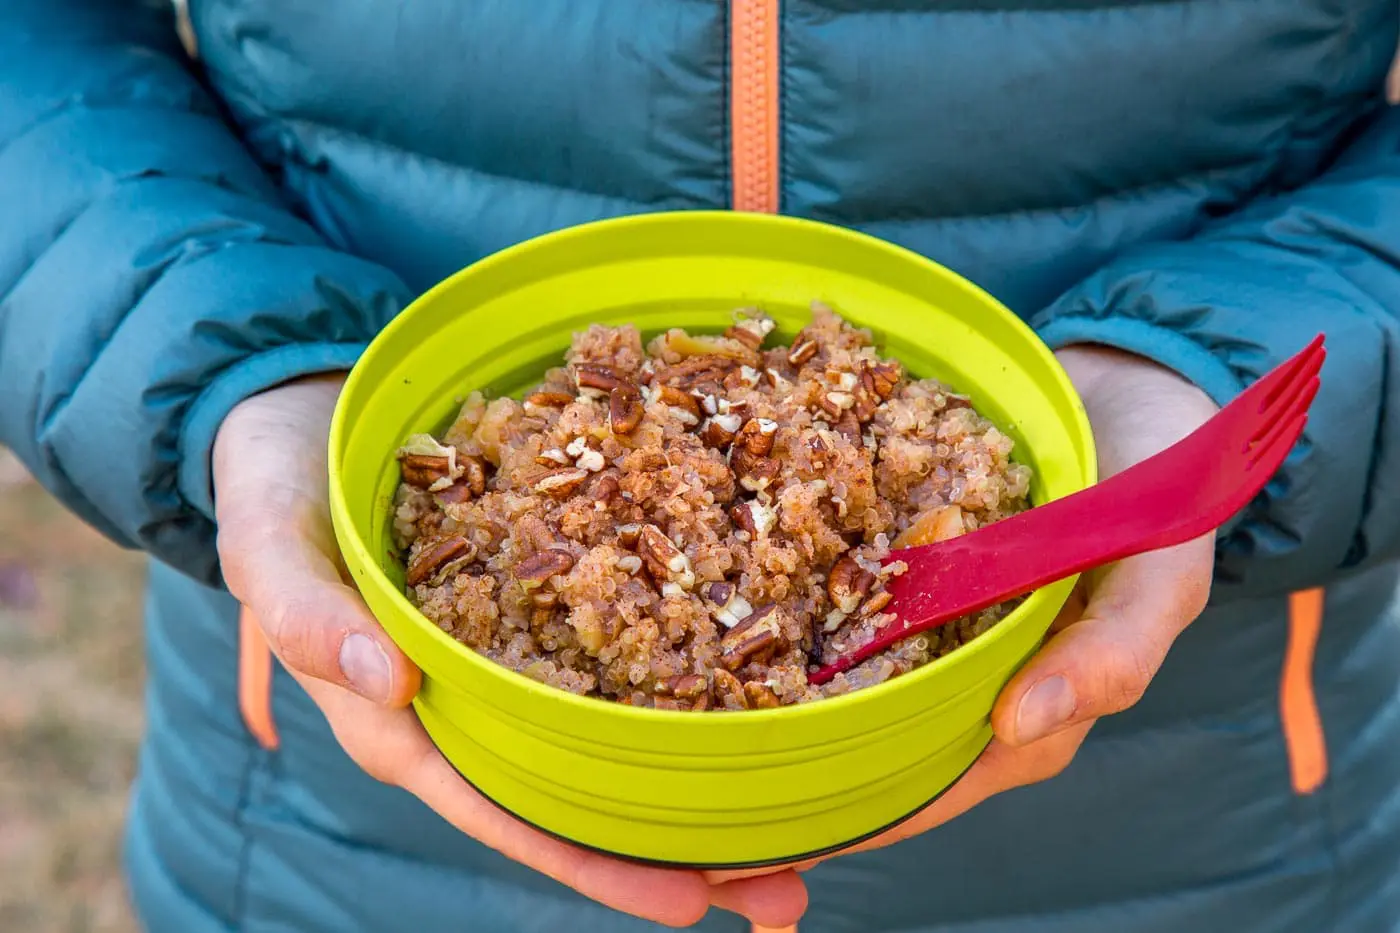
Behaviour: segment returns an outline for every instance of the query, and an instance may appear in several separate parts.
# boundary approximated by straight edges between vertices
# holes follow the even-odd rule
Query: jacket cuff
[[[364,343],[312,343],[286,345],[243,359],[226,369],[207,385],[189,409],[180,440],[181,462],[178,482],[182,498],[211,521],[214,517],[212,473],[212,450],[219,428],[231,410],[246,399],[282,384],[308,376],[349,370],[366,348]]]

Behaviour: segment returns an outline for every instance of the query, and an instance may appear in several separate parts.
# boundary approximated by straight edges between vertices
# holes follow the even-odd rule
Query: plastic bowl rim
[[[982,305],[998,309],[1048,366],[1055,388],[1071,401],[1073,426],[1082,443],[1081,470],[1089,486],[1097,481],[1097,458],[1092,431],[1080,396],[1056,358],[1030,326],[982,288],[921,254],[865,233],[827,223],[784,215],[708,211],[669,211],[614,217],[580,224],[527,239],[476,261],[435,284],[403,309],[373,340],[364,355],[406,325],[412,307],[428,302],[453,288],[462,278],[499,265],[510,263],[539,248],[557,247],[602,231],[627,226],[662,226],[696,219],[817,230],[825,235],[911,263],[969,293]],[[342,400],[360,391],[372,391],[372,387],[360,387],[364,369],[357,364],[349,372],[334,410],[328,441],[329,493],[332,516],[339,527],[339,547],[347,549],[372,578],[364,582],[381,590],[404,619],[424,631],[447,654],[432,666],[445,666],[449,658],[457,669],[494,678],[548,701],[572,707],[585,715],[596,714],[640,722],[686,724],[686,728],[722,728],[733,719],[731,711],[715,710],[699,716],[695,712],[635,707],[595,697],[580,696],[536,681],[494,662],[448,635],[419,611],[387,577],[350,518],[341,483],[338,453],[346,436],[348,417]],[[744,722],[752,724],[820,715],[879,701],[897,690],[909,688],[991,650],[1027,620],[1047,600],[1052,584],[1029,593],[1024,602],[988,631],[950,653],[883,683],[816,701],[771,709],[741,711]],[[453,690],[456,677],[444,678],[440,673],[432,679]]]

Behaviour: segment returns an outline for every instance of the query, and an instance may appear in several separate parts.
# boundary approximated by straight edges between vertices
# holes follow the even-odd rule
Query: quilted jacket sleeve
[[[1304,188],[1260,201],[1215,223],[1191,241],[1147,247],[1123,256],[1060,299],[1034,322],[1052,347],[1081,342],[1106,344],[1144,355],[1180,372],[1222,403],[1320,333],[1326,333],[1329,355],[1305,437],[1273,482],[1221,537],[1217,563],[1221,595],[1276,592],[1319,585],[1343,572],[1400,556],[1400,109],[1381,113],[1323,176]]]
[[[214,434],[227,411],[242,398],[296,376],[346,367],[406,300],[405,287],[385,269],[329,248],[316,232],[280,206],[274,188],[220,117],[215,105],[185,68],[168,3],[157,0],[5,0],[0,5],[0,418],[0,441],[14,450],[47,488],[99,529],[125,546],[139,547],[205,582],[218,581],[208,460]]]

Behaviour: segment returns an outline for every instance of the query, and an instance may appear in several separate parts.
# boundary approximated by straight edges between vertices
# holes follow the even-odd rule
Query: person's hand
[[[1186,544],[1128,559],[1084,577],[1051,629],[1050,639],[1000,694],[992,714],[993,742],[962,779],[920,814],[876,838],[831,857],[883,847],[932,829],[1004,790],[1053,778],[1067,767],[1097,719],[1132,707],[1142,696],[1173,642],[1205,608],[1213,576],[1214,534]],[[1108,348],[1070,347],[1057,354],[1084,401],[1094,431],[1102,478],[1115,474],[1182,439],[1216,413],[1217,407],[1204,393],[1175,374],[1142,358]],[[711,874],[716,882],[752,876],[750,871]]]
[[[409,791],[459,829],[492,848],[612,908],[675,927],[696,923],[712,904],[741,914],[760,925],[783,927],[796,922],[806,907],[806,888],[793,871],[710,886],[701,873],[645,867],[589,852],[548,837],[503,813],[464,782],[433,745],[409,704],[420,686],[420,673],[375,623],[341,564],[328,513],[327,447],[330,418],[343,380],[341,376],[307,379],[265,392],[236,406],[221,427],[214,449],[214,487],[222,569],[230,592],[256,616],[275,654],[320,708],[347,754],[373,778]]]

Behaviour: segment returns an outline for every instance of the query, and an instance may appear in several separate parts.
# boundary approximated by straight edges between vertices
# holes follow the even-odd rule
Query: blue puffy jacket
[[[650,925],[610,913],[474,844],[403,794],[364,777],[338,749],[317,710],[280,669],[259,697],[257,646],[244,645],[241,717],[237,607],[218,586],[209,476],[210,441],[227,410],[249,394],[300,374],[344,368],[405,302],[449,272],[521,238],[606,215],[674,208],[775,209],[857,227],[923,252],[980,282],[1035,325],[1051,345],[1087,340],[1134,350],[1180,371],[1222,401],[1323,329],[1332,351],[1307,437],[1279,477],[1220,542],[1215,604],[1182,638],[1140,705],[1101,724],[1064,776],[996,798],[944,828],[880,852],[837,859],[813,871],[806,933],[1154,933],[1264,931],[1363,933],[1400,929],[1400,617],[1395,606],[1400,520],[1400,118],[1380,98],[1400,19],[1395,0],[292,0],[191,0],[198,65],[180,45],[171,9],[154,0],[3,0],[0,12],[0,437],[75,511],[119,542],[151,553],[149,721],[127,846],[137,908],[152,933],[408,933],[412,931],[637,931]],[[701,928],[736,932],[743,923],[716,913]]]

